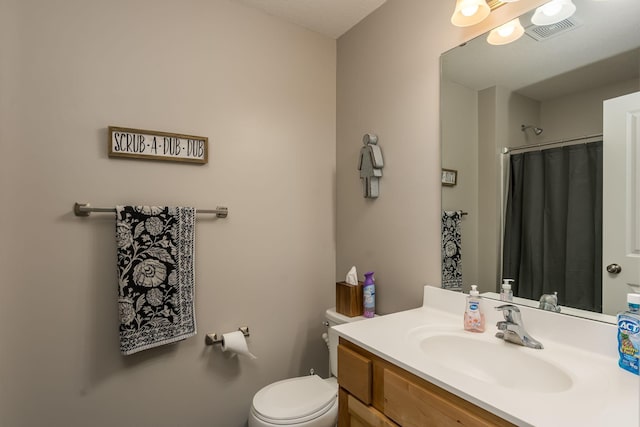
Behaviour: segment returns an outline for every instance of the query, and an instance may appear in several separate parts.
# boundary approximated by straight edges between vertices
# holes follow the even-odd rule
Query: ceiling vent
[[[577,28],[583,24],[573,17],[571,17],[553,24],[540,26],[532,25],[525,29],[525,34],[537,41],[544,41],[553,38]]]

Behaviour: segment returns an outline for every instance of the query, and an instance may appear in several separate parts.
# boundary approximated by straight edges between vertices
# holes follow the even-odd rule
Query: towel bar
[[[93,207],[88,203],[80,203],[76,202],[74,205],[74,214],[77,216],[87,217],[92,212],[115,212],[115,207]],[[202,213],[207,214],[215,214],[217,218],[226,218],[228,215],[228,208],[219,206],[215,209],[196,209],[196,213],[198,214]]]

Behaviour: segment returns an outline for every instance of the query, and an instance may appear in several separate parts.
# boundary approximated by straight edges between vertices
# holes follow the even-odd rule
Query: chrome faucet
[[[554,292],[554,294],[543,294],[539,301],[539,308],[545,310],[556,312],[560,312],[562,310],[558,304],[557,292]]]
[[[496,325],[499,330],[495,336],[506,341],[520,345],[536,349],[542,349],[543,345],[528,334],[524,327],[520,311],[518,307],[511,304],[505,304],[494,308],[497,310],[502,310],[505,321],[498,321]]]

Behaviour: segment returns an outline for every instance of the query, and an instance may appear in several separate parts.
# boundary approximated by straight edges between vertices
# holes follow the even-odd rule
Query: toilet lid
[[[297,420],[315,415],[320,415],[328,410],[335,400],[337,395],[337,388],[335,383],[329,383],[316,375],[312,375],[279,381],[264,387],[253,397],[253,409],[262,417],[277,421]]]

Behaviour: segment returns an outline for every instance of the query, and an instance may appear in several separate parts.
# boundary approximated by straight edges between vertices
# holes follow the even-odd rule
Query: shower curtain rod
[[[88,203],[80,203],[76,202],[74,205],[74,214],[77,216],[88,216],[92,212],[116,212],[116,207],[93,207]],[[217,218],[226,218],[228,215],[228,208],[219,206],[215,209],[196,209],[196,214],[215,214]]]
[[[589,135],[573,138],[563,139],[542,143],[523,146],[511,147],[504,147],[501,154],[507,154],[513,151],[517,151],[531,149],[553,145],[561,144],[565,143],[578,141],[585,140],[598,137],[602,137],[604,135],[602,133],[596,134]]]

